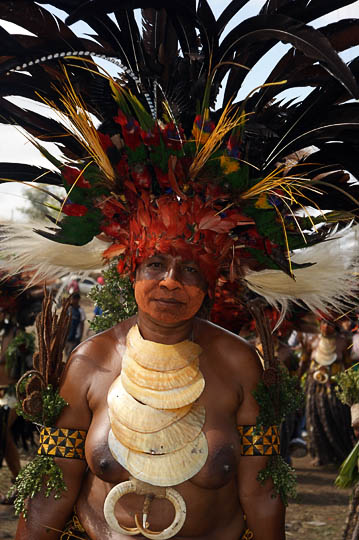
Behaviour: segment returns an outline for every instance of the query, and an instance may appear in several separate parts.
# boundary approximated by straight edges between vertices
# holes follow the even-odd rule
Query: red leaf
[[[122,254],[126,251],[127,247],[126,245],[122,244],[114,244],[104,251],[103,256],[104,258],[109,259],[118,256]]]

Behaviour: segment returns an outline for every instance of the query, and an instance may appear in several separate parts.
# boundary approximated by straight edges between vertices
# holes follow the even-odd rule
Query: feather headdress
[[[139,28],[134,13],[137,2],[55,0],[45,3],[68,13],[65,23],[32,0],[18,0],[14,11],[12,1],[0,4],[0,18],[21,25],[34,35],[27,36],[2,33],[0,114],[4,122],[22,125],[57,170],[52,172],[28,165],[0,164],[0,178],[51,183],[64,186],[67,192],[54,228],[26,228],[26,238],[37,261],[12,228],[5,231],[2,243],[12,272],[30,264],[36,279],[70,269],[97,267],[100,260],[118,259],[118,273],[132,273],[137,263],[154,253],[172,251],[197,260],[212,287],[218,278],[240,282],[275,305],[286,309],[290,300],[318,309],[338,308],[351,297],[355,284],[353,273],[357,250],[344,250],[345,256],[326,259],[323,254],[335,251],[339,244],[332,231],[356,220],[359,200],[357,153],[359,106],[353,99],[359,96],[357,59],[346,65],[338,54],[358,43],[358,21],[350,18],[315,30],[309,22],[343,5],[343,1],[310,3],[304,11],[301,1],[268,0],[258,15],[240,22],[224,35],[235,14],[246,2],[230,1],[217,20],[207,2],[141,2],[144,29]],[[292,45],[265,81],[242,101],[237,97],[248,72],[278,40]],[[51,119],[19,107],[5,98],[10,95],[26,97],[46,104],[57,113]],[[281,101],[279,93],[300,86],[312,87],[306,97],[298,101]],[[95,32],[91,40],[75,34],[69,26],[82,19]],[[41,138],[58,144],[64,159],[55,159],[41,146]],[[99,56],[117,67],[118,74],[111,76],[98,63]],[[216,98],[223,85],[223,106],[216,109]]]

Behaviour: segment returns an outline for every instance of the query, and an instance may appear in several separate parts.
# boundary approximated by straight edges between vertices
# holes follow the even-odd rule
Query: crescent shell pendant
[[[150,539],[162,540],[166,540],[176,535],[183,526],[186,518],[186,505],[184,499],[177,491],[172,488],[166,488],[165,493],[161,498],[166,498],[171,502],[175,510],[175,516],[171,525],[162,531],[158,532],[152,531],[140,523],[137,513],[135,517],[136,525],[135,529],[121,526],[116,519],[114,512],[116,504],[121,497],[127,494],[136,492],[136,485],[131,479],[115,486],[108,494],[105,500],[104,507],[104,516],[110,528],[125,535],[132,536],[140,534]]]

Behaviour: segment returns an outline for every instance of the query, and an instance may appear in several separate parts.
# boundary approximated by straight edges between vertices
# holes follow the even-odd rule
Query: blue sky
[[[46,163],[38,153],[16,128],[9,126],[0,126],[0,135],[2,143],[0,147],[0,157],[1,161],[29,163],[38,165]],[[243,98],[254,88],[264,81],[272,69],[273,65],[290,46],[279,44],[266,54],[257,65],[248,75],[239,97]],[[22,215],[16,209],[26,204],[23,196],[24,186],[16,184],[0,184],[0,221],[11,219],[21,219]],[[356,18],[359,13],[359,0],[348,6],[340,9],[327,16],[321,18],[314,22],[312,26],[319,27],[334,21],[351,17]],[[252,0],[241,10],[233,21],[233,26],[243,19],[256,14],[265,2],[265,0]],[[217,17],[223,10],[224,6],[229,3],[222,0],[208,0]],[[91,30],[84,23],[78,23],[72,27],[78,33],[85,33]],[[359,47],[354,47],[343,58],[346,62],[359,54]],[[0,25],[4,26],[8,31],[19,31],[19,29],[0,20]],[[58,10],[52,11],[62,18],[64,14]]]

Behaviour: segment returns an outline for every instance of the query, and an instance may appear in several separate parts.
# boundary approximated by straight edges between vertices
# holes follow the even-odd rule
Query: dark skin
[[[74,351],[65,373],[61,393],[69,404],[62,413],[58,426],[89,429],[86,444],[86,462],[69,459],[55,459],[63,470],[68,490],[59,501],[38,496],[30,501],[28,522],[20,518],[16,540],[53,540],[59,538],[59,533],[46,527],[62,531],[75,503],[79,518],[89,537],[94,540],[124,540],[129,537],[110,530],[104,519],[103,506],[107,494],[113,486],[128,479],[130,474],[112,458],[106,442],[110,427],[106,400],[109,387],[121,371],[121,359],[125,350],[126,336],[130,328],[137,323],[143,338],[165,344],[172,344],[191,338],[203,348],[199,366],[207,383],[199,401],[206,407],[206,420],[203,430],[208,441],[209,454],[205,465],[192,479],[174,487],[185,499],[187,507],[186,522],[176,538],[184,540],[239,540],[245,528],[244,512],[256,540],[284,540],[284,509],[279,497],[272,498],[272,485],[268,481],[263,487],[256,481],[257,473],[266,466],[267,457],[241,457],[237,425],[255,424],[259,408],[251,393],[256,386],[262,374],[261,364],[253,349],[242,339],[210,323],[194,317],[186,318],[206,294],[206,285],[195,263],[183,261],[180,257],[161,255],[147,260],[139,266],[136,274],[135,291],[139,306],[138,316],[123,322],[113,328],[84,342]],[[134,527],[134,514],[142,512],[143,496],[129,495],[120,500],[116,507],[116,516],[122,526]],[[167,501],[154,499],[149,515],[150,529],[161,531],[173,521],[173,509]]]

